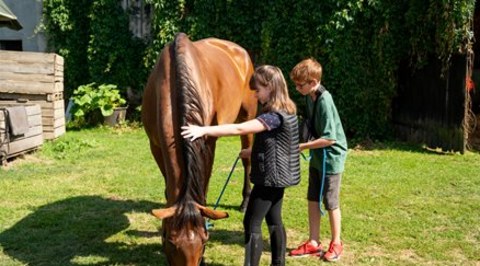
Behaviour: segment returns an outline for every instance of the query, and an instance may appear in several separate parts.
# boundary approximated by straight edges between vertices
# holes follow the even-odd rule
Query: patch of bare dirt
[[[24,164],[29,163],[49,164],[50,162],[41,159],[36,156],[34,152],[30,152],[28,153],[22,154],[9,159],[3,162],[3,165],[0,165],[1,168],[5,170],[9,170]]]

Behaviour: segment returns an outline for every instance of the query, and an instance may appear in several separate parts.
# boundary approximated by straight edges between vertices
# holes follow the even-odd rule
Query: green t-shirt
[[[325,167],[326,169],[325,174],[337,174],[343,172],[347,153],[347,143],[342,124],[337,110],[332,97],[328,91],[324,91],[317,100],[314,117],[313,114],[314,102],[310,96],[306,96],[307,116],[314,119],[313,123],[318,137],[331,140],[335,140],[335,144],[326,148],[326,160]],[[323,163],[323,148],[310,150],[311,157],[310,166],[322,171]]]

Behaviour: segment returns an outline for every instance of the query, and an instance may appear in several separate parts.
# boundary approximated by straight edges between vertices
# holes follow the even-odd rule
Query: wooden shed
[[[0,164],[3,164],[8,159],[23,153],[34,150],[43,144],[43,136],[41,110],[40,106],[37,104],[0,104]]]
[[[53,53],[22,52],[10,51],[0,51],[0,104],[11,104],[15,103],[34,104],[38,104],[41,108],[44,139],[54,139],[65,133],[64,97],[63,96],[63,70],[64,62],[63,57]]]

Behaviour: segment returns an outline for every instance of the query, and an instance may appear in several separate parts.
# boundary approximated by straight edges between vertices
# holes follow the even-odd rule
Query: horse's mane
[[[182,149],[183,162],[182,167],[182,175],[184,179],[183,185],[176,203],[179,208],[176,223],[177,228],[181,228],[189,222],[196,228],[203,220],[195,206],[194,201],[204,206],[206,203],[204,187],[207,176],[207,162],[206,158],[210,158],[212,152],[206,143],[204,138],[200,138],[194,141],[181,139],[179,145]],[[191,73],[198,67],[187,63],[186,59],[187,55],[191,56],[190,51],[192,44],[185,34],[181,33],[176,35],[173,45],[175,69],[175,84],[177,99],[177,107],[180,115],[179,119],[180,123],[179,127],[187,124],[196,125],[205,125],[204,117],[205,111],[200,94]]]

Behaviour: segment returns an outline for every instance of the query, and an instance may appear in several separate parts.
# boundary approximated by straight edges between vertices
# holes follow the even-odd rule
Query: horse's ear
[[[152,214],[156,217],[160,219],[168,218],[173,216],[176,210],[176,208],[175,206],[164,209],[156,209],[152,210]]]
[[[207,208],[201,211],[201,212],[204,217],[207,217],[213,220],[215,220],[227,218],[229,217],[229,214],[227,212],[214,210]]]
[[[227,212],[219,211],[211,209],[208,208],[199,204],[196,204],[197,208],[198,208],[202,215],[202,216],[215,220],[227,218],[229,217],[229,214]]]

